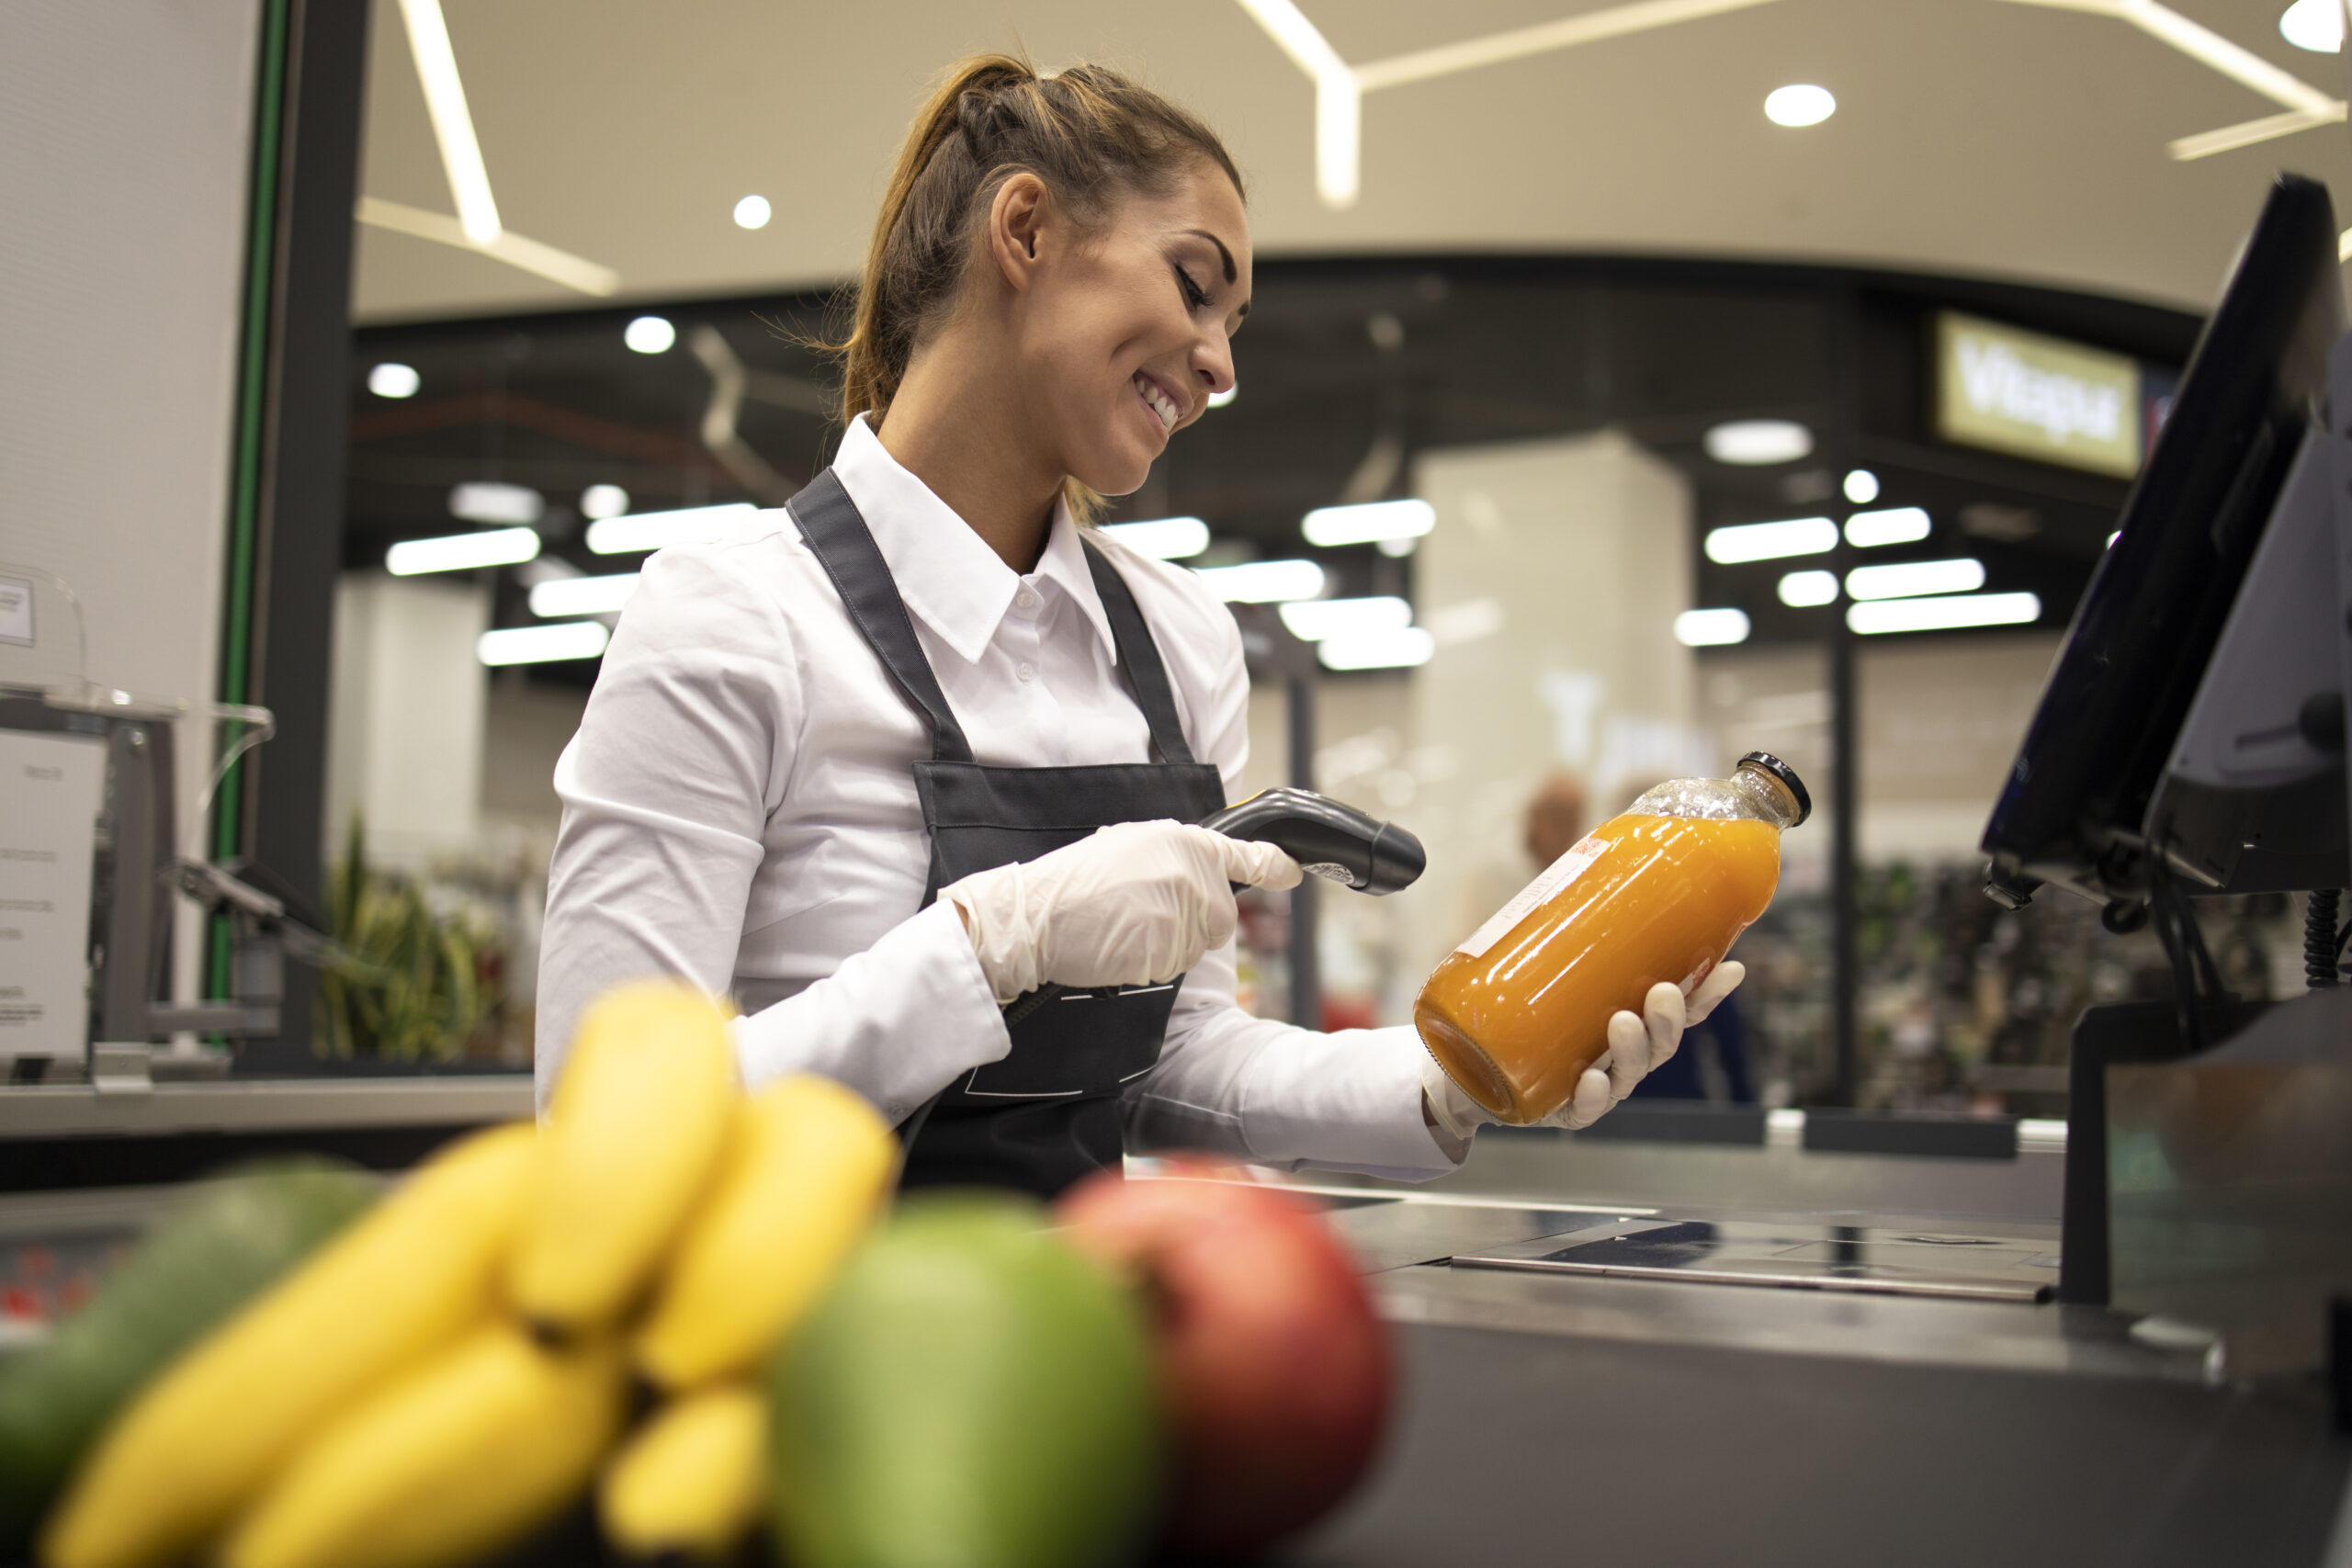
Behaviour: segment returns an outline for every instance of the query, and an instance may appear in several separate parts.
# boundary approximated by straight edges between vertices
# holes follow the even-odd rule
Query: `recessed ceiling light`
[[[1702,545],[1707,558],[1719,564],[1733,564],[1824,553],[1835,548],[1838,536],[1838,525],[1826,516],[1724,526],[1709,531]]]
[[[590,659],[602,656],[610,637],[602,623],[591,620],[497,629],[482,633],[477,642],[478,659],[482,665],[494,666]]]
[[[1429,661],[1435,646],[1433,636],[1425,628],[1408,626],[1398,628],[1352,633],[1326,638],[1317,643],[1317,660],[1328,670],[1349,671],[1415,667]]]
[[[367,384],[370,392],[380,397],[396,400],[411,397],[419,389],[421,383],[419,373],[413,367],[404,364],[388,362],[377,365],[369,372]]]
[[[1280,559],[1242,563],[1227,567],[1195,569],[1199,580],[1217,597],[1226,602],[1276,603],[1314,598],[1322,592],[1326,580],[1322,568],[1314,561],[1302,559]]]
[[[1812,607],[1834,603],[1839,595],[1838,580],[1834,573],[1825,570],[1803,570],[1783,575],[1778,586],[1778,595],[1783,604],[1795,607]]]
[[[1801,423],[1781,419],[1752,419],[1728,422],[1713,426],[1704,434],[1704,449],[1714,461],[1736,466],[1764,466],[1795,461],[1811,454],[1815,443],[1812,432]]]
[[[583,516],[593,521],[627,514],[632,501],[628,491],[618,484],[598,483],[590,486],[581,493],[578,508]]]
[[[1114,540],[1141,554],[1159,559],[1183,559],[1202,554],[1210,546],[1210,531],[1206,524],[1197,517],[1182,516],[1099,525],[1094,532]]]
[[[1848,473],[1843,479],[1843,493],[1849,502],[1858,505],[1865,505],[1876,500],[1882,491],[1878,477],[1870,470],[1858,468]]]
[[[1212,393],[1207,400],[1207,405],[1212,408],[1220,408],[1229,405],[1238,397],[1238,383],[1222,391]]]
[[[529,525],[537,523],[545,512],[544,497],[533,488],[500,481],[466,481],[452,487],[447,501],[451,514],[466,521],[485,525]]]
[[[1393,501],[1331,506],[1311,510],[1302,522],[1302,534],[1308,543],[1318,547],[1338,547],[1354,544],[1415,539],[1430,534],[1435,522],[1432,504],[1417,497]]]
[[[628,324],[624,333],[624,342],[630,350],[642,354],[658,354],[665,352],[674,344],[676,334],[673,323],[665,318],[649,315],[636,318]]]
[[[1828,90],[1815,85],[1799,84],[1779,87],[1767,96],[1764,107],[1768,118],[1783,127],[1800,128],[1816,125],[1831,118],[1837,107],[1836,99]]]
[[[1750,632],[1749,617],[1737,608],[1705,608],[1683,612],[1675,618],[1674,630],[1678,640],[1688,647],[1726,646],[1745,642]]]
[[[431,538],[403,541],[391,546],[386,555],[386,570],[395,577],[470,570],[526,562],[536,558],[542,545],[537,533],[527,527],[519,526]]]
[[[1849,596],[1859,601],[1973,592],[1984,586],[1987,575],[1982,562],[1973,558],[1890,564],[1858,568],[1847,574],[1845,586]]]
[[[1844,531],[1849,543],[1860,547],[1874,547],[1917,541],[1927,538],[1932,531],[1931,518],[1924,509],[1914,507],[1857,512],[1849,518]]]
[[[771,204],[763,195],[752,194],[741,197],[733,209],[733,220],[738,226],[746,230],[757,230],[765,226],[770,220],[772,214]]]
[[[2278,25],[2282,38],[2298,48],[2316,52],[2339,52],[2343,47],[2344,21],[2340,0],[2297,0],[2281,14]]]
[[[1941,630],[1986,626],[2028,624],[2041,617],[2040,598],[2029,592],[1867,601],[1851,604],[1846,613],[1849,628],[1861,635]]]

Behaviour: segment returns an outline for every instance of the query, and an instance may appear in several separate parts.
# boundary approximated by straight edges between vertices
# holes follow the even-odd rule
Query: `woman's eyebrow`
[[[1238,269],[1232,255],[1226,243],[1214,233],[1201,229],[1192,229],[1184,232],[1207,240],[1216,246],[1221,257],[1224,279],[1229,284],[1238,281]]]

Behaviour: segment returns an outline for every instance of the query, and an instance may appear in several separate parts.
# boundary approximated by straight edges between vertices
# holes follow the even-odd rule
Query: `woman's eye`
[[[1209,298],[1184,267],[1178,265],[1173,269],[1180,287],[1180,290],[1189,310],[1197,310],[1209,303]]]

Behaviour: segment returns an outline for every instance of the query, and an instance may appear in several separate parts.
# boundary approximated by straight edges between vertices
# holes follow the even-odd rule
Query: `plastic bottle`
[[[1489,1112],[1515,1125],[1536,1122],[1566,1103],[1579,1077],[1607,1050],[1606,1021],[1618,1010],[1641,1010],[1646,992],[1660,980],[1679,984],[1688,996],[1770,903],[1779,882],[1781,833],[1809,817],[1810,797],[1792,770],[1773,756],[1749,753],[1728,780],[1684,779],[1660,784],[1570,849],[1484,924],[1430,975],[1415,1004],[1414,1022],[1426,1046],[1454,1082]]]

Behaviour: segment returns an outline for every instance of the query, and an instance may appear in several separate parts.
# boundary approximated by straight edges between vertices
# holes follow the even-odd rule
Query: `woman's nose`
[[[1229,341],[1220,336],[1204,343],[1195,353],[1193,360],[1194,370],[1211,394],[1222,393],[1235,384],[1235,375]]]

